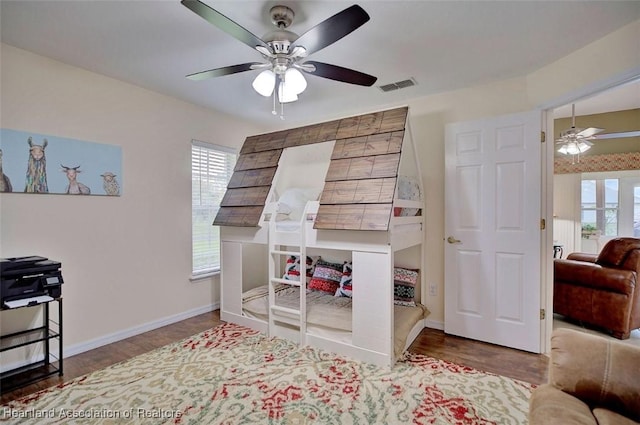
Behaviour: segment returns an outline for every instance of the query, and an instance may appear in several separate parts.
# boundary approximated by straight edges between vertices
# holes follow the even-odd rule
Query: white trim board
[[[444,330],[444,322],[440,321],[436,321],[427,319],[425,319],[425,327],[428,328],[445,331]]]
[[[213,311],[220,308],[219,301],[212,304],[183,312],[130,328],[110,334],[85,342],[64,347],[63,357],[66,358],[78,354],[115,342],[175,323],[182,321],[195,316]]]
[[[207,306],[201,307],[140,325],[82,343],[63,348],[63,359],[118,341],[185,320],[192,317],[219,309],[219,302]],[[7,364],[0,365],[0,372],[9,371],[22,366],[43,360],[45,356],[40,349],[29,358]],[[52,355],[57,356],[57,348],[52,350]]]

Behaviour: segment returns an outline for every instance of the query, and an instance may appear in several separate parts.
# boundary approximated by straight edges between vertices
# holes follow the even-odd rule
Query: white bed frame
[[[392,217],[387,231],[315,230],[312,223],[319,206],[317,201],[308,202],[301,220],[301,232],[278,232],[275,220],[276,203],[275,194],[271,192],[258,228],[235,227],[221,226],[221,319],[249,327],[273,336],[281,336],[311,346],[382,366],[392,366],[396,360],[394,352],[394,330],[393,271],[394,265],[424,270],[424,205],[423,201],[395,200],[394,207],[422,208],[422,215],[411,217]],[[276,319],[272,307],[268,322],[245,316],[242,309],[242,293],[253,287],[278,279],[282,260],[278,257],[295,253],[304,259],[308,255],[320,255],[327,251],[342,251],[353,261],[353,275],[352,328],[351,341],[337,340],[315,334],[306,329],[305,314],[305,291],[301,291],[301,305],[299,319]],[[257,246],[269,247],[268,266],[243,263],[243,259]],[[407,130],[400,165],[402,171],[407,151],[411,151],[408,169],[421,181],[414,154],[415,148],[410,137],[406,141]],[[397,252],[412,247],[419,251],[417,260],[412,263],[396,263]],[[405,350],[425,326],[425,320],[420,320],[412,329],[405,344]],[[425,306],[426,289],[424,273],[420,273],[418,300]],[[283,311],[278,316],[297,317],[291,312]],[[270,290],[270,308],[274,301],[273,291]],[[304,260],[300,272],[304,277]]]

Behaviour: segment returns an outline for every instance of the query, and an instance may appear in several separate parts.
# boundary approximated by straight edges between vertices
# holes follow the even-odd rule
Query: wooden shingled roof
[[[368,230],[387,231],[393,208],[393,198],[397,179],[408,108],[405,107],[266,134],[248,137],[241,149],[238,160],[219,211],[213,225],[252,227],[258,226],[283,149],[298,146],[336,140],[327,173],[314,228],[319,229]]]

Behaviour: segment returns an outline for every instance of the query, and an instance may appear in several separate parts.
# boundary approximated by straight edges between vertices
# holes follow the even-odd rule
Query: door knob
[[[451,244],[456,244],[461,243],[461,241],[457,239],[452,236],[450,236],[447,238],[447,242]]]

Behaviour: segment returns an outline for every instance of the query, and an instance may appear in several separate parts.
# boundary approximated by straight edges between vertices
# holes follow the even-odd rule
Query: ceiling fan
[[[593,144],[591,140],[595,139],[595,135],[604,131],[604,129],[592,127],[586,129],[576,128],[575,123],[575,104],[572,104],[572,124],[570,128],[561,132],[560,138],[556,139],[556,144],[560,145],[558,152],[563,154],[578,155],[587,151]]]
[[[556,139],[556,144],[559,145],[558,152],[574,156],[578,155],[579,161],[579,155],[585,152],[593,146],[593,141],[600,140],[636,137],[640,137],[640,131],[632,131],[609,133],[600,134],[604,129],[592,127],[585,129],[575,128],[575,103],[572,106],[572,123],[571,128],[561,132],[560,138]]]
[[[181,0],[182,4],[207,21],[258,52],[266,62],[252,62],[208,70],[188,75],[190,80],[201,80],[253,70],[262,70],[252,84],[256,91],[267,98],[273,94],[274,107],[272,112],[275,116],[276,93],[282,110],[282,104],[297,100],[306,87],[306,81],[301,72],[341,82],[364,86],[372,86],[378,78],[352,69],[315,61],[305,61],[306,57],[334,43],[366,23],[371,18],[360,6],[354,5],[332,16],[299,36],[287,29],[293,21],[294,13],[288,6],[275,6],[270,9],[271,19],[276,28],[261,38],[256,36],[238,24],[199,0]]]

